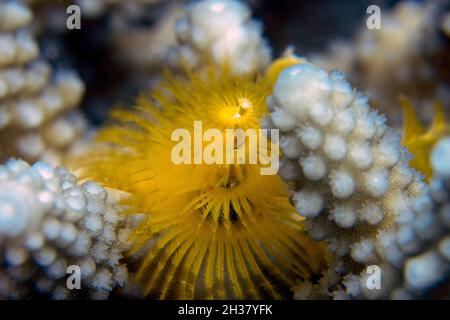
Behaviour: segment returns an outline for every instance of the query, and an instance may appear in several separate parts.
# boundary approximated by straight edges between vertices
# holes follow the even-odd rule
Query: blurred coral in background
[[[450,295],[450,9],[448,1],[374,1],[381,9],[381,30],[366,27],[368,1],[228,0],[72,0],[0,0],[0,259],[0,299],[98,299],[119,298],[176,299],[185,298],[392,299],[449,299]],[[280,169],[275,176],[260,175],[261,163],[217,163],[180,165],[172,163],[173,130],[190,127],[197,121],[221,134],[228,129],[253,129],[268,133],[263,142],[280,150]],[[68,267],[80,268],[82,291],[67,288]],[[81,28],[70,30],[66,24],[71,4],[80,8]],[[379,288],[369,286],[374,269],[382,273]],[[238,143],[232,153],[251,152]],[[259,145],[258,155],[268,151]]]
[[[0,40],[1,44],[0,61],[0,99],[1,128],[0,136],[1,150],[0,157],[4,159],[9,156],[14,155],[32,161],[45,158],[53,162],[58,162],[61,155],[86,129],[86,121],[79,110],[71,111],[78,106],[84,93],[84,84],[75,72],[68,70],[59,70],[54,72],[48,62],[40,56],[39,46],[28,26],[32,19],[33,15],[29,8],[17,2],[1,2],[0,7]]]

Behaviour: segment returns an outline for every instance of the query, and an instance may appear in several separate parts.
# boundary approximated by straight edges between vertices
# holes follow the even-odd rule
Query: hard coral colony
[[[48,15],[65,22],[60,2],[0,0],[0,157],[6,161],[0,167],[0,299],[97,299],[122,298],[173,299],[408,299],[449,298],[450,238],[450,125],[446,119],[449,78],[436,64],[446,64],[450,39],[448,35],[448,9],[444,4],[401,2],[386,16],[385,29],[362,31],[355,42],[342,45],[339,51],[302,58],[290,47],[283,56],[272,60],[272,49],[263,35],[262,23],[252,18],[250,4],[235,0],[163,1],[75,1],[86,15],[86,29],[105,23],[117,70],[132,70],[118,82],[121,91],[133,86],[144,90],[132,107],[113,108],[106,124],[97,129],[76,107],[84,104],[97,94],[95,85],[85,85],[72,71],[60,70],[59,65],[84,66],[75,52],[72,63],[58,61],[57,52],[73,34],[86,35],[81,31],[48,24]],[[423,128],[430,118],[428,109],[415,112],[414,107],[427,105],[421,99],[436,100],[434,120],[427,131]],[[80,290],[70,290],[67,270],[80,270]],[[342,71],[349,73],[351,82],[368,90],[370,97],[354,89]],[[83,78],[91,84],[97,69],[91,66]],[[56,32],[57,46],[52,48],[45,36]],[[381,282],[372,287],[373,270],[379,270]],[[401,106],[404,110],[403,133],[397,116]],[[123,48],[127,35],[133,35],[131,48]],[[150,17],[157,20],[155,24],[137,24]],[[394,80],[388,89],[384,78],[394,75]],[[42,40],[42,53],[36,40]],[[379,54],[387,47],[390,54]],[[341,51],[350,53],[344,60]],[[421,85],[423,90],[409,90]]]
[[[63,153],[68,150],[71,144],[81,136],[86,126],[86,120],[79,110],[72,110],[79,104],[85,89],[83,84],[77,74],[69,70],[58,70],[54,72],[49,64],[40,54],[39,46],[32,33],[30,25],[33,15],[30,9],[19,2],[1,1],[0,6],[0,151],[0,159],[5,160],[9,156],[14,155],[30,161],[35,161],[41,159],[56,163],[63,157]]]

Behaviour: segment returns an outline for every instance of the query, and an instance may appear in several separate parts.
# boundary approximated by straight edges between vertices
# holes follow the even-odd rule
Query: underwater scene
[[[450,300],[450,1],[374,0],[193,0],[0,0],[0,300],[395,300]],[[210,315],[211,310],[184,305],[177,314]],[[272,314],[268,303],[235,314]]]

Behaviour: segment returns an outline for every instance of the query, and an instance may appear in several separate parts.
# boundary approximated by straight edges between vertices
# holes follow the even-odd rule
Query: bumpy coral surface
[[[82,134],[86,126],[83,116],[78,111],[68,112],[78,105],[84,92],[84,85],[75,73],[63,70],[53,73],[48,63],[39,58],[39,46],[27,27],[33,16],[29,8],[17,1],[5,1],[1,0],[0,6],[0,158],[5,159],[10,156],[19,156],[29,160],[45,158],[53,162],[58,162],[61,155],[59,151],[66,150],[68,146]]]
[[[389,246],[390,239],[384,232],[395,228],[396,224],[408,221],[412,216],[416,199],[420,199],[424,186],[419,175],[407,165],[409,157],[405,149],[400,144],[400,136],[392,129],[387,126],[385,117],[370,108],[365,97],[354,91],[340,72],[327,72],[308,63],[302,63],[286,69],[279,77],[269,100],[270,119],[269,124],[281,130],[280,144],[283,156],[280,174],[286,180],[292,182],[294,192],[292,198],[299,214],[308,218],[310,235],[315,239],[328,241],[335,256],[351,259],[354,263],[334,266],[336,272],[342,273],[380,260],[397,264]]]
[[[385,290],[389,291],[392,299],[448,298],[450,293],[448,289],[449,279],[449,256],[449,211],[449,179],[448,164],[450,160],[450,141],[447,136],[437,144],[431,155],[431,160],[434,176],[429,189],[417,203],[413,212],[413,217],[407,221],[397,224],[395,230],[389,232],[387,237],[392,239],[389,244],[390,256],[395,257],[395,267],[399,272],[394,280],[385,284]]]
[[[86,298],[105,299],[115,287],[124,285],[127,280],[127,268],[121,261],[125,246],[120,240],[120,224],[121,219],[118,215],[114,206],[107,202],[107,191],[95,182],[88,181],[78,186],[76,177],[62,168],[54,168],[42,162],[38,162],[31,166],[21,160],[10,160],[4,165],[0,166],[0,298],[13,299],[26,299],[36,297],[49,297],[53,299]],[[72,267],[79,268],[81,288],[74,288],[67,285],[69,275],[74,272]]]
[[[407,256],[404,267],[404,282],[403,287],[394,291],[393,298],[412,298],[426,296],[440,298],[448,298],[450,293],[444,285],[448,285],[450,258],[450,209],[449,202],[450,194],[449,179],[437,178],[431,184],[431,195],[434,202],[433,206],[417,215],[417,220],[399,230],[397,237],[404,242],[406,249]],[[438,289],[443,286],[443,290]]]
[[[245,3],[237,1],[208,0],[191,3],[187,8],[187,14],[177,22],[176,33],[180,43],[172,53],[174,60],[183,62],[191,67],[198,66],[204,61],[205,57],[210,58],[218,65],[228,64],[234,73],[241,73],[259,71],[266,67],[271,57],[270,47],[262,37],[262,27],[260,23],[250,18],[250,9]]]

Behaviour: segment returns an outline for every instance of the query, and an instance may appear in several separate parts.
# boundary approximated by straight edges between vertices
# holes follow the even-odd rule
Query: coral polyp
[[[253,164],[242,163],[237,156],[232,163],[195,164],[196,151],[191,153],[192,162],[179,164],[173,163],[172,152],[177,143],[171,139],[173,131],[182,128],[193,134],[194,121],[202,121],[203,129],[214,128],[225,135],[228,129],[259,129],[259,119],[265,111],[266,90],[263,80],[250,76],[233,76],[227,70],[215,72],[213,68],[203,76],[190,74],[184,82],[167,79],[163,91],[156,91],[151,99],[141,98],[133,110],[122,110],[112,113],[118,123],[99,132],[99,140],[110,144],[100,151],[94,151],[89,157],[88,174],[109,187],[124,191],[129,195],[121,203],[128,208],[124,214],[143,213],[143,220],[131,234],[132,254],[146,249],[136,279],[142,284],[145,292],[155,298],[277,298],[288,297],[290,288],[299,280],[306,280],[321,272],[324,262],[321,244],[315,243],[306,236],[302,222],[297,218],[289,200],[287,187],[277,175],[262,175],[260,170],[264,165],[259,161]],[[245,145],[236,145],[230,152],[238,154]],[[215,140],[200,150],[203,154],[209,146],[219,143]],[[273,147],[272,143],[267,140],[266,147]],[[244,150],[245,155],[251,150]]]

